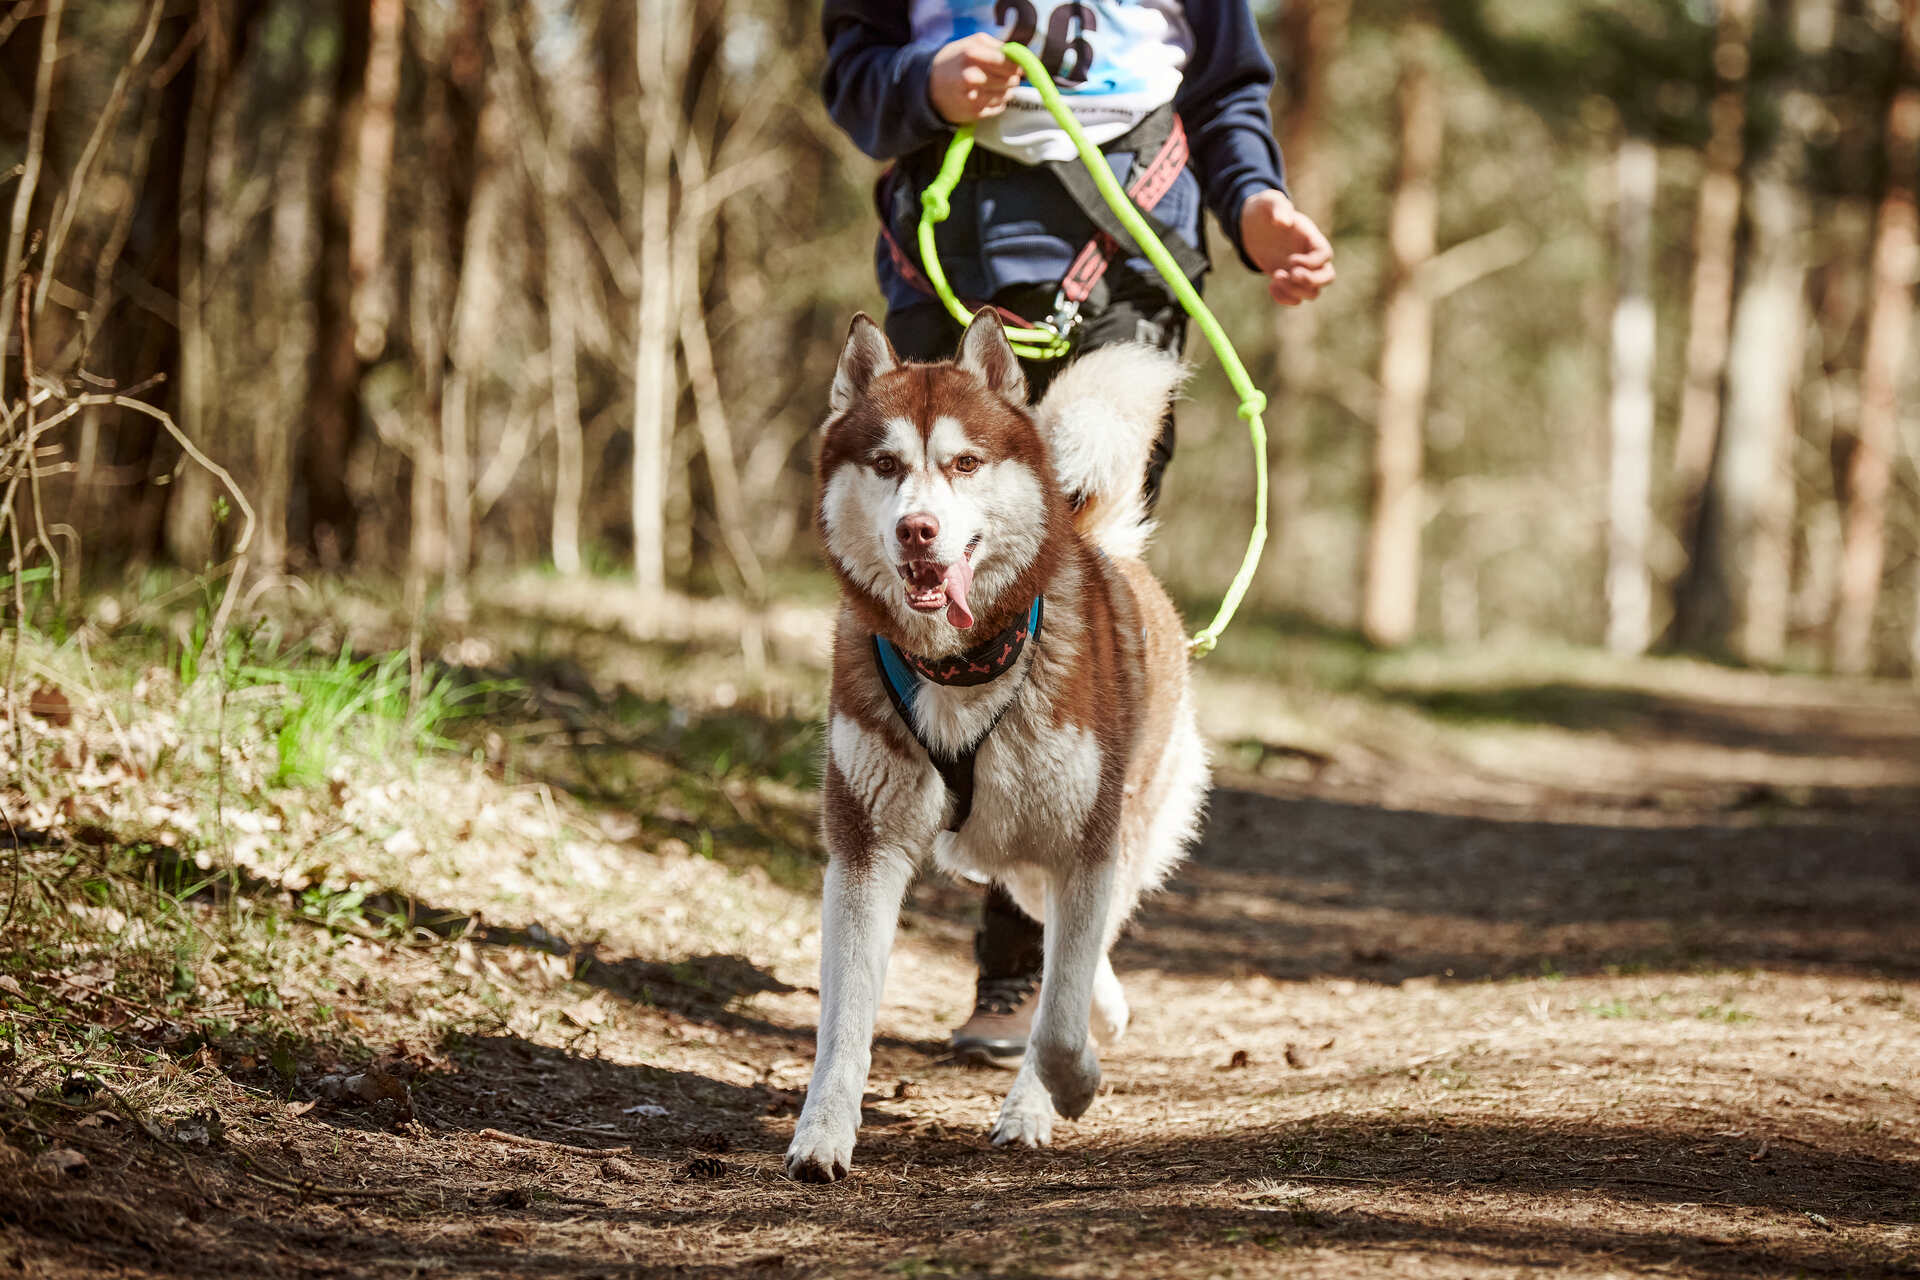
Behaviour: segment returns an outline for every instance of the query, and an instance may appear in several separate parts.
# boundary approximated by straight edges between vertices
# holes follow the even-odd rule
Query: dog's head
[[[863,313],[855,317],[834,378],[819,460],[819,528],[832,565],[870,622],[917,653],[935,656],[961,651],[994,632],[1028,603],[1045,579],[1050,550],[1064,512],[1045,445],[1025,409],[1026,381],[996,313],[984,308],[966,330],[954,361],[934,364],[903,364],[879,327]]]

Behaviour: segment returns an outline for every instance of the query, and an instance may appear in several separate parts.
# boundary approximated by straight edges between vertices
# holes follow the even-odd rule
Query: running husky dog
[[[1178,360],[1146,345],[1092,351],[1059,375],[1037,409],[1027,409],[1025,379],[995,312],[980,311],[951,363],[903,364],[876,323],[857,315],[835,373],[818,466],[818,527],[843,591],[834,644],[823,824],[830,860],[823,891],[822,1005],[815,1070],[785,1163],[790,1177],[836,1181],[851,1167],[878,1001],[903,891],[928,854],[946,871],[1000,881],[1045,928],[1044,979],[1031,1042],[991,1135],[995,1144],[1046,1145],[1055,1113],[1078,1118],[1092,1102],[1102,1075],[1091,1038],[1110,1043],[1125,1030],[1129,1008],[1106,953],[1140,897],[1165,879],[1195,832],[1208,775],[1189,690],[1185,636],[1173,605],[1141,560],[1150,526],[1139,495],[1150,447],[1183,373]]]

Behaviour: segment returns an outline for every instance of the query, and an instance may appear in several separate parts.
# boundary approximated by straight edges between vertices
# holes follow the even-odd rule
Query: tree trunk
[[[1886,185],[1878,210],[1872,258],[1869,311],[1862,364],[1859,419],[1847,466],[1842,558],[1834,632],[1834,666],[1843,673],[1863,674],[1873,667],[1872,631],[1885,557],[1885,530],[1900,377],[1910,332],[1917,253],[1915,191],[1916,152],[1920,150],[1920,0],[1902,0],[1900,8],[1901,61],[1898,83],[1885,119]]]
[[[586,273],[585,258],[571,211],[574,198],[573,126],[557,95],[548,95],[555,104],[550,127],[542,143],[542,174],[549,359],[556,452],[555,488],[551,524],[551,556],[557,572],[571,577],[581,572],[580,530],[584,473],[584,449],[578,369],[578,298]]]
[[[1717,89],[1710,108],[1711,130],[1698,197],[1694,239],[1694,261],[1679,424],[1675,442],[1674,469],[1680,497],[1680,529],[1690,532],[1698,520],[1702,493],[1710,470],[1719,426],[1721,389],[1727,359],[1735,264],[1735,243],[1740,210],[1740,179],[1754,0],[1721,0],[1713,59]]]
[[[181,348],[177,423],[185,434],[215,458],[229,459],[240,451],[230,435],[220,393],[221,369],[213,333],[223,318],[209,282],[231,264],[239,235],[228,208],[215,195],[232,189],[239,121],[228,101],[230,87],[240,71],[261,6],[253,0],[222,0],[201,5],[201,41],[194,59],[194,92],[186,130],[179,219],[179,328]],[[212,476],[197,467],[183,470],[168,497],[165,530],[169,552],[177,563],[196,571],[207,567],[219,556],[219,535],[212,507],[218,489]]]
[[[496,67],[485,79],[474,144],[472,194],[463,231],[446,382],[441,417],[441,453],[445,508],[445,568],[443,609],[450,617],[463,618],[468,610],[466,576],[471,564],[474,514],[471,413],[481,378],[491,357],[495,317],[503,296],[498,238],[505,192],[508,118],[501,92],[491,80],[508,73]]]
[[[1784,658],[1791,579],[1794,506],[1793,447],[1798,423],[1797,400],[1806,327],[1804,238],[1807,209],[1802,188],[1768,175],[1749,194],[1755,227],[1752,272],[1735,316],[1725,437],[1717,454],[1712,498],[1698,556],[1704,573],[1715,581],[1710,597],[1727,602],[1723,624],[1709,643],[1751,663],[1777,664]]]
[[[317,292],[315,353],[301,470],[305,485],[305,542],[310,555],[325,568],[352,558],[357,532],[357,515],[347,481],[348,465],[361,431],[360,381],[362,369],[354,338],[351,246],[359,113],[368,67],[371,16],[364,0],[343,0],[339,7],[342,42],[324,152],[325,172],[320,187],[320,286]]]
[[[390,316],[384,270],[401,63],[404,6],[402,0],[369,0],[369,45],[357,135],[349,234],[349,266],[352,280],[351,315],[355,353],[363,364],[375,360],[384,348]]]
[[[276,413],[259,415],[254,424],[254,469],[259,477],[258,492],[253,495],[259,520],[256,561],[260,574],[275,575],[286,572],[292,461],[291,447],[305,423],[305,368],[311,352],[312,334],[305,306],[313,280],[312,154],[304,148],[291,150],[279,167],[279,198],[273,210],[270,257],[276,277],[274,287],[278,323],[273,364]]]
[[[1915,562],[1913,603],[1914,611],[1908,639],[1908,673],[1911,680],[1920,683],[1920,557]]]
[[[1780,15],[1795,41],[1795,65],[1782,100],[1782,125],[1773,145],[1751,164],[1746,198],[1751,229],[1745,272],[1733,318],[1724,418],[1708,484],[1702,494],[1687,573],[1676,599],[1675,639],[1690,648],[1734,656],[1750,663],[1778,663],[1784,657],[1790,594],[1795,496],[1792,467],[1800,379],[1807,328],[1805,301],[1810,206],[1807,194],[1808,152],[1820,112],[1813,97],[1818,69],[1832,40],[1833,0],[1785,0]]]
[[[444,421],[457,250],[472,177],[470,108],[477,96],[469,91],[478,68],[463,60],[473,33],[471,6],[464,5],[444,23],[424,23],[419,55],[425,143],[441,163],[419,184],[417,223],[412,233],[409,326],[410,342],[420,373],[420,404],[407,432],[409,452],[409,544],[404,578],[409,616],[416,621],[424,616],[429,583],[445,575],[447,506],[440,435]]]
[[[1279,126],[1289,189],[1295,204],[1324,228],[1332,216],[1336,186],[1323,150],[1327,123],[1330,112],[1330,71],[1345,43],[1351,0],[1296,0],[1285,5],[1281,16],[1282,38],[1289,52],[1286,79],[1287,105]],[[1311,308],[1300,308],[1298,314],[1311,314]]]
[[[1279,125],[1288,186],[1293,202],[1323,229],[1331,233],[1336,185],[1324,152],[1332,65],[1345,41],[1351,0],[1294,0],[1283,7],[1280,19],[1282,44],[1288,56],[1285,77],[1286,107]],[[1284,567],[1292,562],[1300,519],[1310,498],[1311,469],[1308,413],[1320,380],[1317,306],[1279,308],[1274,320],[1279,356],[1275,382],[1282,390],[1270,412],[1275,456],[1273,499],[1277,541],[1273,562]]]
[[[425,139],[438,164],[421,186],[419,224],[413,236],[410,324],[412,345],[421,371],[421,402],[417,425],[411,430],[410,519],[406,588],[410,617],[423,617],[431,581],[453,582],[446,611],[457,617],[464,611],[464,559],[453,574],[452,527],[458,523],[464,556],[469,502],[454,503],[444,445],[449,437],[462,437],[468,381],[454,359],[473,360],[474,333],[461,333],[462,305],[473,307],[464,273],[468,241],[484,244],[491,233],[484,225],[477,234],[470,225],[484,156],[480,149],[481,120],[487,99],[485,7],[481,0],[460,0],[440,23],[423,23],[422,64]],[[483,248],[476,268],[483,275],[491,271],[491,260]],[[465,458],[451,466],[464,485]],[[451,408],[460,396],[459,417]]]
[[[1379,369],[1380,391],[1373,462],[1373,496],[1362,609],[1362,629],[1371,642],[1385,646],[1402,645],[1412,638],[1417,625],[1422,531],[1424,414],[1431,370],[1432,302],[1419,277],[1435,250],[1438,206],[1436,180],[1443,140],[1443,106],[1427,61],[1426,28],[1413,24],[1405,35],[1397,100],[1400,152],[1388,229],[1389,268]]]
[[[216,0],[200,5],[201,39],[194,61],[194,91],[187,126],[181,190],[178,255],[180,278],[178,301],[180,356],[177,423],[186,435],[218,454],[215,351],[207,319],[207,294],[210,161],[215,115],[229,68],[229,5]],[[180,470],[168,496],[165,524],[167,552],[175,562],[195,573],[209,569],[214,548],[210,505],[214,491],[211,477],[194,468]]]
[[[637,0],[636,65],[646,121],[639,187],[640,198],[637,257],[642,271],[633,349],[634,417],[631,508],[636,584],[645,592],[662,593],[666,582],[668,457],[678,399],[673,357],[676,344],[672,242],[672,158],[681,125],[682,77],[688,31],[680,0]]]
[[[1644,652],[1651,640],[1651,589],[1647,555],[1651,518],[1650,498],[1654,409],[1655,315],[1652,297],[1652,240],[1658,154],[1653,142],[1629,135],[1622,138],[1616,158],[1616,215],[1619,283],[1612,321],[1608,566],[1606,581],[1608,649],[1630,656]]]
[[[178,69],[145,110],[134,167],[133,193],[113,242],[95,267],[93,297],[100,300],[90,363],[97,373],[102,368],[123,387],[141,383],[157,374],[168,379],[147,394],[156,407],[178,413],[181,359],[178,318],[115,310],[109,305],[118,281],[134,278],[163,298],[181,296],[181,266],[177,240],[187,174],[188,127],[197,80],[191,68],[201,39],[197,20],[186,14],[163,19],[162,63]],[[169,487],[143,483],[128,489],[107,490],[88,556],[96,563],[108,563],[125,556],[142,563],[162,546]],[[171,468],[177,447],[151,422],[121,409],[103,415],[99,456],[104,465],[130,474],[155,475]]]

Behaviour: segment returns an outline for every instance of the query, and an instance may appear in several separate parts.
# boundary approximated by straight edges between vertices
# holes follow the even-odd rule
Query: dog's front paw
[[[1020,1090],[1016,1088],[1005,1101],[990,1138],[995,1146],[1017,1145],[1032,1148],[1044,1147],[1050,1144],[1053,1113],[1045,1093],[1039,1089]]]
[[[1074,1119],[1085,1113],[1097,1093],[1101,1080],[1101,1071],[1097,1053],[1090,1044],[1083,1043],[1077,1048],[1047,1045],[1036,1046],[1037,1073],[1051,1099],[1053,1107],[1063,1118]]]
[[[816,1183],[831,1183],[845,1178],[850,1168],[855,1139],[854,1127],[803,1114],[798,1124],[785,1158],[785,1170],[788,1177],[796,1181]]]

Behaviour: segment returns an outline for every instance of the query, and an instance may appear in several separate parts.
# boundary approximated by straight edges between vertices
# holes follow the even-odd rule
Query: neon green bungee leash
[[[1268,505],[1267,444],[1263,418],[1267,398],[1253,384],[1223,328],[1115,178],[1101,153],[1092,145],[1060,97],[1051,77],[1030,49],[1010,41],[1003,46],[1006,56],[1020,67],[1051,114],[1068,136],[1108,206],[1170,287],[1188,316],[1198,325],[1221,364],[1239,400],[1238,416],[1247,421],[1255,463],[1255,518],[1243,559],[1211,622],[1189,640],[1190,654],[1202,658],[1213,650],[1251,585],[1267,539]],[[975,141],[973,125],[959,125],[936,178],[923,194],[917,241],[925,274],[944,306],[964,327],[974,316],[955,296],[938,261],[933,230],[951,214],[950,200]],[[1009,327],[1007,333],[1017,356],[1038,360],[1062,358],[1071,349],[1067,336],[1052,327]]]

